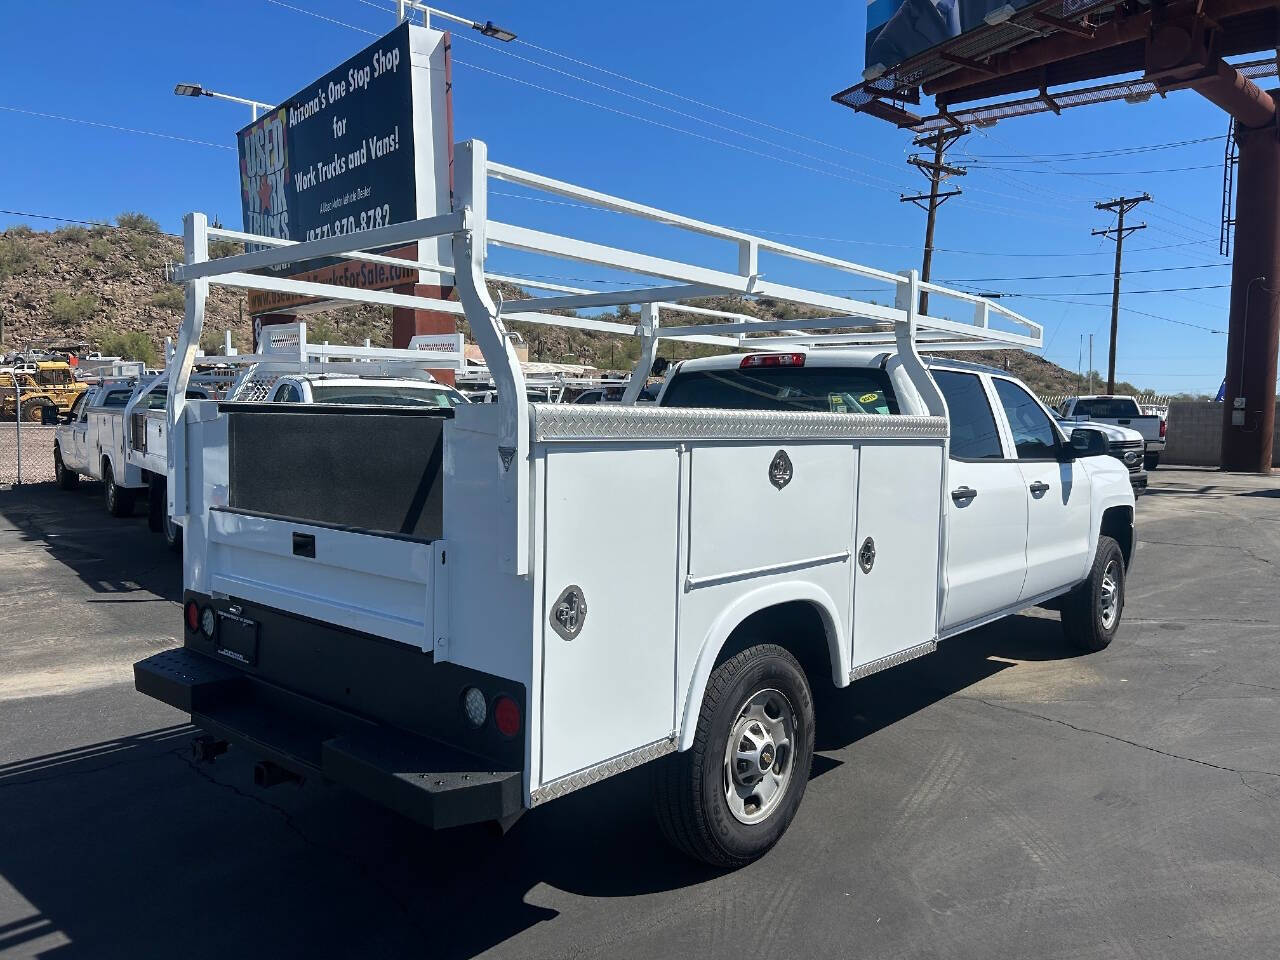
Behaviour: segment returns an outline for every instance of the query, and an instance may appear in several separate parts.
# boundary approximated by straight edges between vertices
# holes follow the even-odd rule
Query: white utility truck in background
[[[157,399],[163,404],[163,389],[157,394],[151,391],[157,385],[163,387],[165,377],[153,375],[149,378],[106,381],[85,391],[74,403],[64,423],[56,427],[53,452],[55,479],[63,490],[75,489],[82,477],[102,481],[105,506],[111,515],[120,517],[133,515],[136,496],[148,488],[148,479],[144,469],[130,461],[128,436],[131,413],[137,401],[145,395]],[[211,396],[204,388],[193,383],[188,389],[194,399]]]
[[[1033,605],[1058,605],[1068,639],[1092,651],[1108,646],[1119,625],[1134,542],[1134,501],[1127,474],[1092,430],[1065,436],[1026,388],[1002,373],[922,357],[955,349],[1040,348],[1043,328],[983,298],[753,236],[491,162],[481,141],[455,145],[453,209],[434,217],[300,243],[251,237],[263,250],[209,261],[209,239],[243,239],[192,213],[185,220],[186,262],[174,271],[187,300],[169,402],[170,512],[185,526],[182,646],[137,663],[136,688],[187,712],[205,732],[195,750],[211,760],[232,744],[256,757],[259,785],[312,776],[348,787],[435,828],[491,820],[508,827],[522,812],[640,764],[654,763],[654,798],[664,834],[688,854],[719,866],[740,866],[766,853],[796,815],[809,775],[814,743],[814,687],[840,687],[934,650],[941,640]],[[496,403],[429,409],[187,401],[185,392],[211,284],[464,314],[498,390]],[[641,356],[620,404],[531,404],[506,324],[551,324],[639,337]],[[728,243],[738,254],[736,271],[594,243],[489,218],[487,198],[490,178]],[[336,255],[358,259],[422,238],[442,238],[460,302],[296,281],[252,271]],[[635,289],[596,292],[528,283],[553,295],[501,304],[490,298],[485,257],[497,246],[642,277]],[[662,339],[682,339],[734,352],[675,366],[658,403],[637,404]],[[884,287],[895,307],[774,280],[796,264]],[[799,306],[802,317],[769,321],[695,302],[725,294]],[[624,304],[640,307],[636,324],[555,313]],[[629,544],[626,563],[603,564],[587,545],[603,536]],[[922,290],[949,307],[951,319],[917,313]]]
[[[1067,398],[1059,407],[1058,411],[1064,419],[1085,422],[1093,422],[1123,427],[1139,432],[1145,444],[1144,466],[1148,470],[1155,470],[1166,444],[1167,418],[1154,414],[1144,414],[1136,399],[1130,396],[1118,395],[1091,395]]]

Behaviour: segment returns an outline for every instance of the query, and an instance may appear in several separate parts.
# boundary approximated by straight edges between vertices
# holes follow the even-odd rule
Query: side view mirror
[[[1070,442],[1072,451],[1078,457],[1106,455],[1108,446],[1106,438],[1098,431],[1089,429],[1078,428],[1071,431]]]

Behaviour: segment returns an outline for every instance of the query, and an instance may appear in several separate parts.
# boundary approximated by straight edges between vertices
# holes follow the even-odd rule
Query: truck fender
[[[682,751],[691,748],[696,731],[700,707],[708,681],[720,652],[733,633],[748,617],[772,607],[796,601],[807,602],[815,608],[823,624],[833,680],[839,686],[841,677],[847,677],[848,665],[843,663],[839,639],[842,633],[835,605],[827,592],[814,584],[800,581],[788,581],[762,586],[739,597],[722,611],[712,624],[704,639],[695,664],[683,705],[678,747]]]

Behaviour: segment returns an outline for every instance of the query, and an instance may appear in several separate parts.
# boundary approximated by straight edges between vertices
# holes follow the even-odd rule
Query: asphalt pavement
[[[746,869],[724,875],[686,861],[663,845],[649,812],[646,770],[637,770],[536,809],[500,838],[479,827],[433,834],[352,795],[318,784],[256,789],[249,759],[234,750],[211,767],[190,761],[187,717],[132,690],[131,663],[178,641],[180,565],[141,516],[117,521],[104,513],[97,484],[64,494],[48,483],[0,492],[0,956],[57,958],[390,957],[828,958],[1274,958],[1280,941],[1280,635],[1280,480],[1161,467],[1139,506],[1139,545],[1120,637],[1104,652],[1082,656],[1063,644],[1056,614],[1033,612],[946,642],[936,654],[861,681],[822,707],[812,781],[796,822],[773,853]]]

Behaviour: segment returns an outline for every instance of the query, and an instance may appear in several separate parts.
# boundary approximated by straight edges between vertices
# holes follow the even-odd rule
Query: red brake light
[[[519,707],[511,697],[501,694],[494,702],[493,710],[494,722],[499,732],[505,737],[514,737],[519,733],[521,721]]]
[[[199,608],[195,601],[188,601],[185,607],[185,617],[187,628],[192,632],[196,632],[199,627]]]
[[[801,367],[805,365],[806,354],[802,352],[796,353],[773,353],[751,354],[744,356],[740,364],[740,369],[768,367]]]
[[[1165,438],[1167,429],[1167,420],[1162,419],[1160,422],[1159,435],[1161,438]]]

